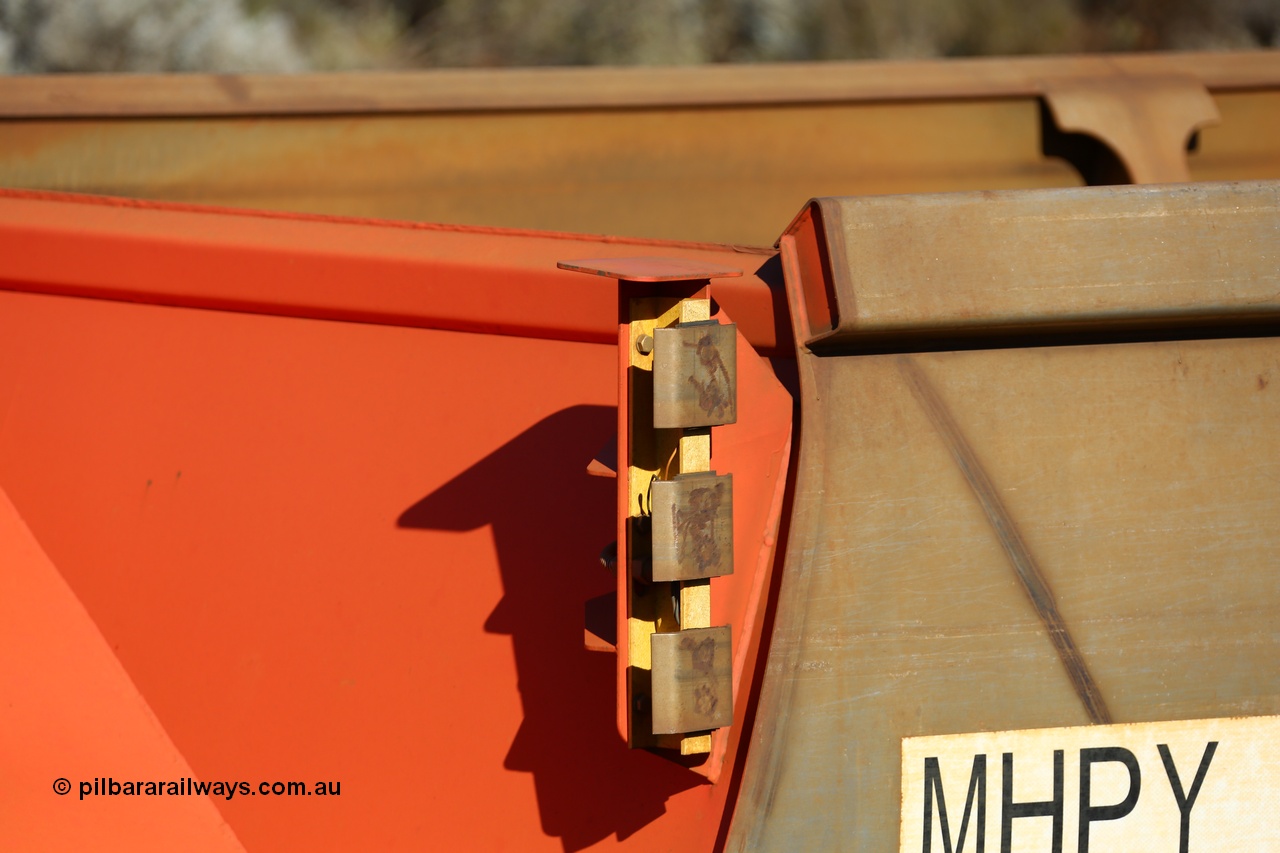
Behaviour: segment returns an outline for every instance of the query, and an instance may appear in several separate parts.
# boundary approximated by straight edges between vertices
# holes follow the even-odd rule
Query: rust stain
[[[718,696],[716,696],[715,686],[713,681],[708,680],[698,685],[694,692],[694,709],[699,715],[709,718],[713,716],[718,705]]]
[[[1070,680],[1091,721],[1096,724],[1111,723],[1112,719],[1102,694],[1059,611],[1054,595],[997,490],[947,407],[917,364],[908,357],[898,358],[898,366],[912,393],[945,443],[980,504],[1024,590],[1045,627]]]
[[[714,670],[715,648],[715,642],[713,638],[707,637],[701,640],[695,640],[690,637],[684,637],[681,642],[681,649],[692,652],[692,665],[695,671],[704,674],[709,674]]]
[[[691,559],[700,575],[706,575],[720,564],[721,552],[715,536],[715,523],[723,498],[724,483],[717,483],[713,488],[705,487],[692,489],[689,493],[688,505],[675,510],[673,521],[674,530],[678,548],[677,562],[686,566]]]
[[[680,649],[691,652],[693,671],[706,677],[693,691],[694,709],[701,716],[712,717],[718,705],[718,698],[715,680],[712,676],[714,668],[716,645],[714,639],[707,637],[701,640],[686,637],[681,640]]]
[[[707,414],[719,418],[724,416],[733,398],[728,372],[711,334],[707,333],[701,336],[695,345],[685,344],[687,346],[695,346],[697,359],[707,378],[705,382],[694,375],[689,376],[688,381],[697,389],[700,408]]]

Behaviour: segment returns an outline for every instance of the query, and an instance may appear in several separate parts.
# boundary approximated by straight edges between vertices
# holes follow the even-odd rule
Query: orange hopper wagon
[[[1280,60],[1262,53],[697,70],[448,72],[367,78],[35,78],[0,81],[0,272],[0,849],[31,851],[519,850],[852,851],[1280,850],[1274,770],[1280,769],[1280,583]]]

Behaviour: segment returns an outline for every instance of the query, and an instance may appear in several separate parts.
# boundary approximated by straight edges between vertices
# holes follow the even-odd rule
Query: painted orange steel
[[[717,785],[655,755],[626,749],[615,730],[613,661],[582,649],[582,603],[614,585],[596,555],[613,537],[613,485],[584,468],[615,431],[615,289],[612,282],[555,270],[556,258],[636,253],[636,242],[198,211],[7,194],[0,199],[0,487],[14,507],[0,501],[6,700],[0,703],[0,745],[16,774],[0,793],[0,847],[81,851],[91,831],[98,849],[174,849],[173,832],[210,849],[712,849],[725,828],[733,779]],[[341,796],[158,799],[78,798],[80,782],[103,777],[169,780],[189,776],[205,781],[341,783]],[[775,346],[770,285],[749,273],[722,299],[748,331],[751,305],[760,309],[755,340]],[[666,244],[643,252],[753,270],[772,257],[705,245]],[[75,787],[67,797],[49,788],[61,776]]]
[[[4,685],[5,701],[0,707],[0,741],[5,759],[5,792],[0,798],[0,840],[8,850],[95,849],[104,844],[119,850],[245,851],[208,797],[81,798],[96,785],[109,787],[112,780],[98,775],[111,772],[116,780],[175,779],[185,788],[192,769],[153,714],[99,629],[34,537],[6,495],[0,491],[0,639],[6,652],[0,655],[0,684]]]
[[[8,289],[323,319],[337,318],[387,324],[613,344],[616,333],[616,288],[555,267],[565,255],[590,254],[629,256],[674,248],[677,256],[743,268],[745,275],[720,287],[717,297],[732,309],[751,345],[765,353],[790,351],[779,267],[771,249],[649,240],[235,211],[92,197],[0,190],[0,241]],[[121,242],[146,242],[145,262],[122,266],[115,262]]]

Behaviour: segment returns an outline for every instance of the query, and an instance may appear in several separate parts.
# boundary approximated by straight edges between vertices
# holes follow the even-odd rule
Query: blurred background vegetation
[[[1031,54],[1166,49],[1230,49],[1275,47],[1280,40],[1280,0],[543,0],[78,0],[0,0],[0,73],[146,71],[281,72],[457,66],[620,65]]]

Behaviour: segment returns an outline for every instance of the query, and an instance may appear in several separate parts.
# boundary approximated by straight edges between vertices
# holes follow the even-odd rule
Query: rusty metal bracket
[[[792,401],[769,367],[711,300],[711,279],[742,275],[727,267],[670,258],[614,258],[560,262],[559,267],[618,280],[619,426],[615,468],[618,479],[618,726],[628,745],[664,754],[716,782],[732,759],[742,734],[743,698],[750,695],[789,457]],[[679,521],[689,522],[681,538]]]
[[[652,565],[648,576],[654,581],[692,581],[731,574],[733,570],[733,474],[718,475],[712,472],[683,473],[670,480],[659,480],[652,483],[651,535],[652,539]]]
[[[690,629],[650,635],[653,672],[652,727],[654,734],[679,734],[719,728],[733,724],[732,679],[732,643],[730,626]]]
[[[1220,122],[1216,104],[1202,82],[1193,78],[1173,75],[1129,76],[1114,75],[1103,78],[1063,78],[1046,80],[1043,84],[1044,99],[1057,130],[1064,134],[1084,134],[1104,144],[1118,159],[1124,174],[1088,163],[1073,155],[1073,147],[1048,138],[1054,129],[1047,128],[1045,152],[1065,157],[1080,170],[1088,183],[1171,183],[1191,180],[1186,157],[1188,141],[1197,130]]]
[[[736,422],[736,351],[733,343],[737,326],[710,321],[695,321],[653,330],[654,354],[653,365],[655,393],[653,419],[655,428],[688,428],[717,426]]]

